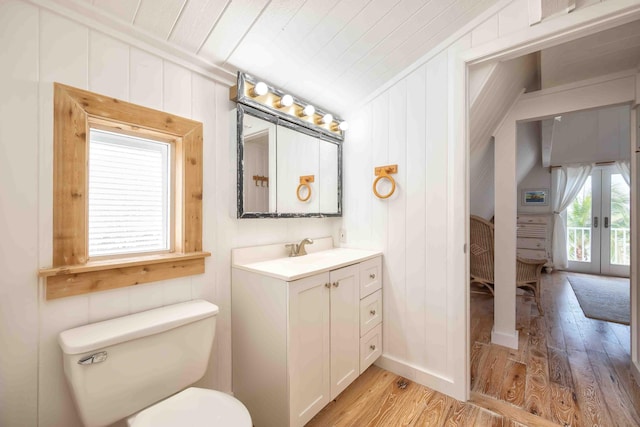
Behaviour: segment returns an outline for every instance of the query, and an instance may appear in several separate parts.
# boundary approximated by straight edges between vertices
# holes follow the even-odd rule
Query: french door
[[[576,198],[565,212],[567,228],[567,243],[569,270],[594,274],[629,276],[630,254],[630,190],[623,177],[616,167],[612,166],[596,167]]]

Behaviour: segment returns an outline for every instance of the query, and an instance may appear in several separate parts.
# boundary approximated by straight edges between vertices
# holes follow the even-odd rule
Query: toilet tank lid
[[[162,307],[121,317],[82,326],[61,332],[58,338],[59,344],[65,354],[79,354],[93,351],[120,343],[162,332],[218,314],[218,306],[203,300],[194,300],[185,302]]]

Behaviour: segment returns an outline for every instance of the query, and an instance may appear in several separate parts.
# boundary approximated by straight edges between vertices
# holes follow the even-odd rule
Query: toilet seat
[[[252,423],[250,415],[246,408],[240,401],[225,393],[213,390],[191,387],[143,410],[127,420],[129,427],[173,427],[177,426],[204,427],[226,426],[251,427]]]

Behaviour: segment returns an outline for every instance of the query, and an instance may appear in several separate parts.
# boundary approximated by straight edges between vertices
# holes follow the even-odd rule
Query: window
[[[171,144],[165,142],[155,141],[91,128],[89,149],[88,216],[88,234],[89,258],[147,252],[167,252],[171,250],[170,225],[171,217],[169,208],[171,195],[170,177]]]
[[[42,268],[38,274],[46,279],[46,299],[52,299],[196,274],[204,273],[204,258],[211,254],[202,250],[202,123],[64,85],[54,83],[54,159],[53,254],[52,267]]]

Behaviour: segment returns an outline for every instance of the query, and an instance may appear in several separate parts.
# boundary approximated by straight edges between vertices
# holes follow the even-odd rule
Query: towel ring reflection
[[[307,176],[300,176],[300,182],[296,190],[296,195],[299,201],[304,202],[308,201],[312,194],[312,190],[309,184],[310,183],[314,182],[314,175]],[[301,189],[307,188],[307,195],[303,198],[301,195]]]
[[[390,165],[386,166],[376,167],[374,170],[375,174],[377,177],[373,183],[373,191],[376,196],[381,199],[385,199],[389,197],[394,194],[396,187],[396,183],[394,179],[391,175],[397,173],[397,165]],[[386,194],[380,194],[377,189],[377,184],[383,179],[387,179],[391,184],[391,190]]]

